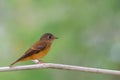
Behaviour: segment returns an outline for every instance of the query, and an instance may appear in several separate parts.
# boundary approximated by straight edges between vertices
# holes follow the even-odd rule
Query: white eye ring
[[[50,35],[49,34],[48,39],[51,39],[53,37]]]

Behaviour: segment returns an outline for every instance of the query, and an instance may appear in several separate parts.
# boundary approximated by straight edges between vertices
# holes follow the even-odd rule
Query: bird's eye
[[[53,37],[50,35],[49,34],[48,39],[51,39]]]

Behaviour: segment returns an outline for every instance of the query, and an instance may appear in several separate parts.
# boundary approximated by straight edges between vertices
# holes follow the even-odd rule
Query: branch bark
[[[42,64],[27,65],[21,66],[5,67],[0,67],[0,72],[14,71],[23,70],[39,69],[51,68],[54,69],[60,69],[74,71],[90,72],[94,73],[105,74],[117,75],[120,76],[120,71],[114,70],[103,69],[97,68],[84,67],[80,66],[75,66],[62,64],[48,63],[44,63]]]

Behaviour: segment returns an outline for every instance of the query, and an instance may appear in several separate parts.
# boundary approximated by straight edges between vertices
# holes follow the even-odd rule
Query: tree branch
[[[44,64],[40,64],[28,65],[20,66],[6,67],[0,67],[0,72],[14,71],[23,70],[39,69],[51,68],[54,69],[60,69],[74,71],[90,72],[95,73],[105,74],[118,75],[120,76],[120,71],[115,70],[101,69],[97,68],[93,68],[78,66],[67,65],[61,64],[47,63],[42,63]]]

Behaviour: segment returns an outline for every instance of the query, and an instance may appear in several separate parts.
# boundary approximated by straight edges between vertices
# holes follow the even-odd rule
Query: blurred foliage
[[[119,37],[120,31],[120,4],[119,6],[120,1],[118,0],[0,0],[0,45],[0,54],[1,52],[0,61],[1,65],[0,66],[7,66],[21,56],[33,43],[39,39],[41,35],[47,32],[50,32],[59,37],[59,39],[54,41],[54,42],[50,51],[48,55],[43,58],[44,61],[47,62],[59,63],[84,66],[101,68],[114,69],[119,70],[120,68],[120,35]],[[46,80],[82,80],[120,80],[120,77],[109,75],[97,74],[81,72],[69,71],[64,71],[48,69],[43,70],[41,69],[39,70],[19,71],[0,73],[0,78],[4,80],[34,80],[32,79],[41,80],[39,79]],[[30,64],[34,64],[30,61],[25,61],[27,62],[21,62],[15,65]]]

